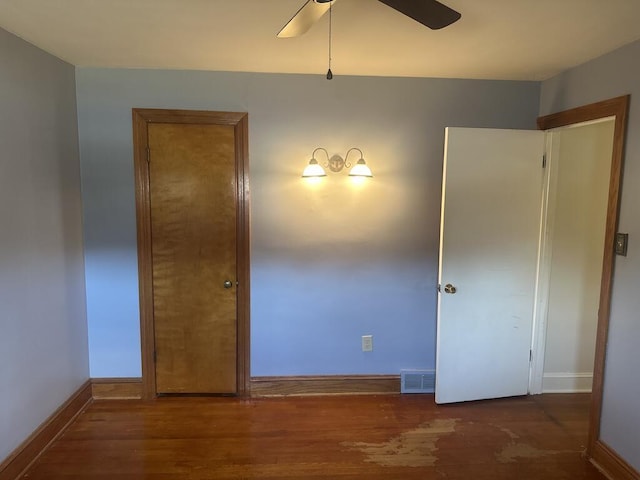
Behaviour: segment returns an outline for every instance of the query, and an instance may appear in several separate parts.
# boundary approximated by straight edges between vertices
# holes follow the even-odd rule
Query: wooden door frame
[[[149,191],[148,136],[148,124],[155,123],[203,124],[228,125],[234,127],[235,141],[235,161],[237,204],[237,351],[237,394],[244,397],[249,393],[250,369],[250,256],[249,183],[248,134],[248,114],[241,112],[221,112],[188,110],[144,109],[134,108],[132,112],[133,120],[134,165],[136,204],[138,261],[142,374],[142,399],[151,399],[157,397],[156,386],[154,352],[155,348],[154,333],[150,204]]]
[[[600,440],[600,418],[601,420],[606,350],[610,317],[611,296],[615,257],[614,253],[615,237],[618,224],[623,160],[630,95],[626,95],[560,112],[537,118],[537,126],[541,131],[615,116],[612,159],[611,163],[603,261],[597,329],[592,391],[592,400],[589,425],[589,435],[587,447],[587,456],[592,457],[607,448]]]

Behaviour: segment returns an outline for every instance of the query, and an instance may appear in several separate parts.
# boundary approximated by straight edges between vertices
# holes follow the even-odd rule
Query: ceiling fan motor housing
[[[436,0],[377,0],[380,2],[433,30],[437,30],[452,24],[461,18],[461,14]],[[303,34],[327,12],[336,0],[306,0],[300,9],[280,31],[277,36],[281,38],[297,37]]]

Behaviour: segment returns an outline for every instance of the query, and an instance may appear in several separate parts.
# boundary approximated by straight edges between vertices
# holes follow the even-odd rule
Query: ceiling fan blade
[[[283,28],[280,31],[277,35],[278,38],[286,38],[299,36],[307,32],[329,9],[332,3],[335,3],[336,0],[318,3],[313,0],[308,0]]]
[[[420,23],[434,30],[440,29],[449,25],[461,18],[461,14],[458,12],[435,0],[379,0],[379,1],[400,12],[406,15]]]

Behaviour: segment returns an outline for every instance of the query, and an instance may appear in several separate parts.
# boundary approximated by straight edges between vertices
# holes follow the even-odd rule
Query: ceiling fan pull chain
[[[328,60],[328,70],[326,76],[327,80],[332,80],[333,76],[331,69],[331,63],[332,57],[331,59],[332,37],[332,1],[329,6],[329,31]]]

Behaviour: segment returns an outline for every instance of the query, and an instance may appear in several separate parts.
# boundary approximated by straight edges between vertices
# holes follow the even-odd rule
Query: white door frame
[[[537,394],[542,393],[546,339],[551,263],[551,246],[554,216],[549,211],[550,205],[555,205],[555,180],[557,176],[551,174],[552,169],[557,170],[556,162],[549,161],[553,156],[552,135],[547,135],[545,141],[545,157],[546,165],[541,202],[541,219],[536,286],[534,298],[533,326],[529,383],[529,394]]]

